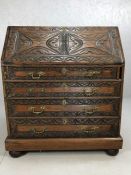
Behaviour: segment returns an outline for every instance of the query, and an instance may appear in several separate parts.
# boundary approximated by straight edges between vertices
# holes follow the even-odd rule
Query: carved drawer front
[[[117,69],[115,66],[114,68],[106,67],[89,68],[85,67],[59,67],[55,66],[57,67],[42,67],[37,68],[13,67],[9,67],[6,79],[23,80],[34,80],[59,79],[80,79],[100,79],[98,78],[105,79],[113,79],[117,78]]]
[[[50,97],[56,97],[65,96],[69,97],[72,96],[76,97],[101,96],[119,96],[120,94],[120,87],[121,87],[119,82],[97,82],[99,81],[94,82],[90,81],[91,82],[80,81],[78,82],[53,82],[35,83],[7,83],[6,86],[7,97]]]
[[[38,117],[42,116],[64,116],[62,115],[69,116],[82,116],[99,115],[103,116],[106,115],[119,115],[119,99],[68,99],[55,99],[51,98],[53,99],[35,100],[8,100],[8,102],[9,116],[13,116],[13,117],[17,116],[21,116],[21,117],[25,116],[29,117],[30,116]]]
[[[54,123],[49,124],[47,123],[51,120],[37,119],[32,119],[28,120],[24,119],[15,119],[10,121],[11,135],[13,137],[19,137],[28,138],[37,137],[35,138],[41,137],[39,138],[46,137],[50,138],[53,137],[98,137],[111,136],[109,137],[118,136],[118,127],[119,120],[115,118],[113,119],[106,119],[108,120],[102,119],[88,119],[84,118],[82,122],[81,122],[79,118],[78,122],[81,123],[84,121],[84,124],[79,124],[79,126],[75,120],[71,118],[66,124],[61,124],[61,120],[59,119],[55,119],[54,117]],[[74,120],[74,124],[73,122],[71,122],[71,119],[73,121]]]

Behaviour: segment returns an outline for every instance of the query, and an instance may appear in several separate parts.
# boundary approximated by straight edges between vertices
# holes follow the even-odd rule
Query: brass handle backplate
[[[42,113],[43,111],[44,113],[45,107],[46,106],[41,106],[40,109],[40,111],[36,111],[36,109],[35,111],[36,107],[32,106],[30,108],[29,106],[29,111],[30,111],[35,114],[37,114],[37,115]]]
[[[34,72],[29,72],[28,75],[32,77],[32,79],[40,79],[41,76],[44,76],[46,73],[41,71],[37,73],[36,73],[36,75],[35,74]],[[37,76],[36,76],[37,75]]]
[[[91,96],[95,94],[96,92],[96,88],[91,88],[91,90],[87,90],[85,87],[83,90],[84,95]]]
[[[83,75],[91,77],[92,76],[98,75],[102,72],[100,71],[88,70],[90,71],[83,72]]]

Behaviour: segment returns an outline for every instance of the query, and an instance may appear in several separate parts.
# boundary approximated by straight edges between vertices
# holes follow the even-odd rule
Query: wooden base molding
[[[121,149],[122,147],[123,141],[122,137],[112,138],[62,138],[44,139],[12,139],[7,137],[6,141],[5,142],[5,146],[7,151],[31,151],[57,150],[98,150],[115,149]]]

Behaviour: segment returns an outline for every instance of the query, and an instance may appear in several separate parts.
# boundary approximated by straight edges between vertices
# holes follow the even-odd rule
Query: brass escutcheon
[[[7,77],[7,73],[8,72],[4,71],[4,79],[8,78]]]
[[[45,92],[45,88],[41,88],[41,92],[44,93]]]
[[[34,89],[35,88],[31,88],[27,89],[28,91],[28,93],[32,93]]]
[[[63,119],[63,124],[67,124],[68,123],[67,119]]]
[[[67,102],[64,98],[62,101],[62,105],[67,105]]]
[[[68,71],[66,68],[62,68],[61,73],[64,75],[66,75]]]

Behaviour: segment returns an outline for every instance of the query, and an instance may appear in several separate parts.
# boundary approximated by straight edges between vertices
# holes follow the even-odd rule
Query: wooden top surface
[[[69,64],[73,63],[74,64],[100,65],[107,64],[105,65],[114,64],[120,64],[124,63],[124,57],[121,45],[120,39],[119,32],[117,27],[32,27],[15,27],[11,26],[13,27],[8,27],[7,32],[2,58],[2,63],[5,64],[62,64]]]

